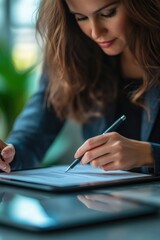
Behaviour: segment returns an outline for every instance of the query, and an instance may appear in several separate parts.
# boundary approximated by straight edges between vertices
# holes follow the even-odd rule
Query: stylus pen
[[[125,117],[127,116],[123,115],[113,123],[108,129],[103,132],[103,134],[105,134],[109,132],[111,132],[117,129],[120,124],[127,118]],[[78,163],[80,163],[81,160],[83,156],[79,157],[81,158],[76,158],[71,164],[65,171],[65,173],[69,171],[69,170],[74,168]]]

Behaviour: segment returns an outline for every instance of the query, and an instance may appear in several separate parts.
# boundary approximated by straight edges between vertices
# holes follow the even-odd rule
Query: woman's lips
[[[109,41],[97,42],[98,45],[102,48],[108,48],[115,42],[116,38],[114,39]]]

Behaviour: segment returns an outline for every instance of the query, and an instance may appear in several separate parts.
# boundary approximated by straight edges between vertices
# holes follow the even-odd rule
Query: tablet
[[[12,188],[8,189],[6,187],[1,189],[0,194],[1,201],[0,202],[0,224],[6,225],[10,227],[14,227],[25,230],[30,231],[38,232],[53,231],[69,229],[76,227],[84,227],[107,222],[107,223],[111,223],[114,221],[119,221],[122,219],[128,219],[143,216],[157,214],[158,210],[156,207],[134,201],[129,201],[120,197],[109,194],[85,193],[74,194],[76,193],[68,194],[54,194],[36,193]]]
[[[0,175],[0,183],[11,185],[20,186],[34,189],[43,190],[54,192],[68,192],[79,191],[93,189],[103,188],[122,185],[126,184],[137,183],[142,183],[150,181],[160,180],[160,177],[155,177],[151,175],[144,174],[127,171],[122,171],[118,170],[114,171],[105,171],[98,168],[94,168],[89,165],[79,165],[70,171],[65,173],[66,166],[58,166],[28,170],[18,171],[11,172],[10,174],[2,173]]]

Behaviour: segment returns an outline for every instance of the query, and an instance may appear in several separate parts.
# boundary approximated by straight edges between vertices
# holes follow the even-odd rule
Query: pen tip
[[[68,172],[70,168],[68,167],[65,171],[66,174]]]

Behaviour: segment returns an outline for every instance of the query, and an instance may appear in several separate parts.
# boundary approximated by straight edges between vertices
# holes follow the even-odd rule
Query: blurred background
[[[41,73],[41,60],[42,58],[41,49],[37,40],[35,29],[35,25],[37,16],[37,11],[41,0],[0,0],[0,78],[0,138],[5,140],[12,128],[14,121],[22,110],[28,100],[36,90]],[[46,154],[42,164],[44,166],[49,166],[55,164],[67,164],[72,162],[75,151],[82,143],[81,133],[81,129],[79,125],[72,121],[67,121],[67,122],[63,129]]]

